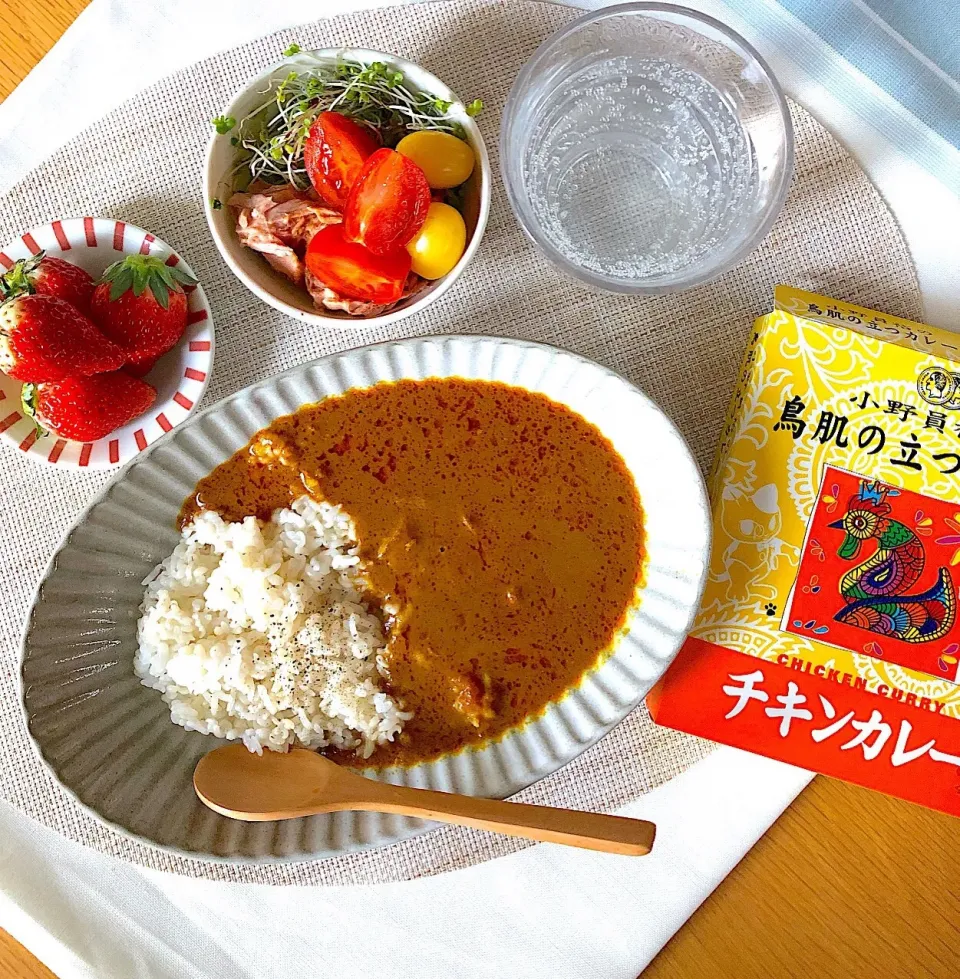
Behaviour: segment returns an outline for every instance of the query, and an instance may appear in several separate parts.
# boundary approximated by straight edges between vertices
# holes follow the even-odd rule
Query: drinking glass
[[[785,199],[793,168],[793,131],[786,100],[765,62],[742,38],[716,20],[678,6],[654,3],[627,3],[584,15],[545,41],[515,80],[505,110],[501,135],[501,158],[508,197],[521,226],[558,266],[589,285],[614,292],[642,294],[673,292],[708,281],[735,265],[758,245],[772,226]]]

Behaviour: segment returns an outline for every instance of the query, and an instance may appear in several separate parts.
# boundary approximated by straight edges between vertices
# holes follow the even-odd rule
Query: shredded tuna
[[[302,285],[304,280],[304,264],[293,248],[284,244],[274,236],[253,227],[248,233],[244,233],[243,225],[238,223],[237,234],[242,244],[263,255],[267,262],[275,269],[297,285]]]
[[[237,209],[237,236],[241,244],[258,252],[278,271],[296,284],[302,285],[304,281],[304,268],[301,256],[312,236],[327,224],[341,223],[341,214],[317,202],[310,194],[287,186],[248,193],[237,193],[230,198],[229,205]]]
[[[303,255],[311,238],[326,225],[340,223],[342,219],[340,213],[321,204],[313,191],[301,191],[289,185],[277,187],[260,183],[251,186],[248,193],[235,193],[227,203],[237,211],[236,233],[241,244],[261,254],[271,266],[297,285],[305,286],[317,307],[358,317],[378,316],[398,304],[379,304],[345,297],[318,280],[304,265]],[[400,302],[426,287],[426,281],[410,272]]]

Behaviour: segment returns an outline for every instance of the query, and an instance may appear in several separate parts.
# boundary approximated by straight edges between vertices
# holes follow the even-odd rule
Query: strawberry
[[[33,293],[54,296],[68,302],[84,313],[88,313],[90,301],[96,282],[85,270],[63,259],[47,256],[42,251],[30,258],[18,261],[10,270],[0,277],[0,297],[6,298]]]
[[[136,366],[155,359],[172,348],[184,333],[187,317],[187,300],[182,285],[197,282],[192,276],[154,256],[132,255],[110,266],[95,289],[91,302],[91,315],[102,332],[126,351],[127,362]]]
[[[156,390],[148,383],[119,370],[89,377],[72,377],[56,382],[23,385],[21,397],[24,413],[33,418],[38,427],[48,428],[63,438],[87,442],[102,438],[146,411],[155,402]]]
[[[158,357],[127,364],[124,369],[129,374],[136,377],[146,377],[153,369],[160,357]]]
[[[64,300],[51,296],[36,294],[28,294],[9,299],[0,306],[0,370],[19,380],[31,382],[59,381],[69,376],[80,376],[115,370],[125,362],[124,350],[106,338],[85,315]]]

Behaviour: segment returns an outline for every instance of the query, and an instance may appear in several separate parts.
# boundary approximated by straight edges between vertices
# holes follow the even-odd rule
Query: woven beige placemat
[[[187,258],[203,282],[216,316],[217,358],[205,405],[290,366],[359,344],[409,335],[450,332],[506,334],[568,347],[626,374],[661,404],[687,437],[701,465],[709,465],[749,325],[770,307],[773,285],[782,281],[916,319],[923,317],[918,286],[907,246],[883,200],[841,145],[799,107],[793,107],[798,142],[796,176],[785,210],[761,248],[721,280],[678,296],[643,299],[594,294],[556,273],[522,235],[507,205],[497,171],[498,122],[512,79],[540,42],[577,13],[555,4],[452,0],[344,16],[280,33],[205,60],[149,88],[76,138],[0,200],[0,239],[9,240],[32,226],[59,217],[92,214],[124,219],[157,233]],[[472,265],[446,296],[422,314],[387,329],[336,330],[304,326],[265,306],[239,284],[214,250],[201,210],[200,174],[210,123],[239,87],[273,61],[294,40],[304,48],[349,45],[392,51],[423,64],[467,99],[482,97],[486,107],[479,121],[495,164],[494,204],[484,241]],[[527,845],[520,841],[450,827],[387,849],[327,861],[269,866],[233,866],[172,856],[114,833],[77,807],[41,769],[30,747],[16,697],[20,631],[37,581],[52,551],[74,517],[109,477],[35,465],[3,445],[0,469],[4,505],[0,559],[0,797],[72,839],[149,867],[217,880],[294,884],[378,882],[413,878],[481,862]],[[525,801],[594,809],[616,808],[680,773],[711,750],[707,743],[654,725],[642,707],[574,763],[519,795]]]

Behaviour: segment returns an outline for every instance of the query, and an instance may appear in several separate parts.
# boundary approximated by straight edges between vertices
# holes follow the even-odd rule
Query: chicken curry
[[[447,378],[381,384],[327,399],[279,419],[201,481],[181,512],[181,524],[206,507],[233,521],[252,514],[265,518],[307,491],[341,506],[354,520],[372,607],[384,609],[390,692],[412,716],[395,742],[379,746],[366,764],[373,767],[414,764],[498,737],[558,700],[611,649],[642,583],[644,553],[643,514],[633,479],[613,447],[590,422],[542,395],[498,383]],[[336,760],[356,765],[356,757],[346,754]]]

